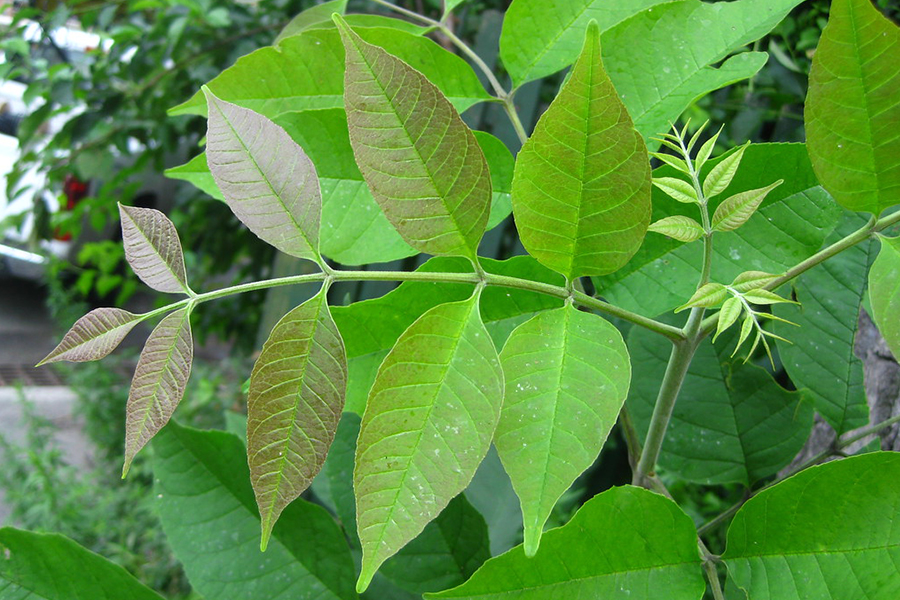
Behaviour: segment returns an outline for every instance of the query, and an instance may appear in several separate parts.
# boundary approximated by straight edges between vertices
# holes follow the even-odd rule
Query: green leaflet
[[[126,412],[125,456],[123,470],[123,478],[127,473],[134,457],[170,419],[182,398],[189,378],[193,360],[193,343],[190,324],[190,307],[173,312],[165,317],[150,334],[141,353],[130,388]]]
[[[422,36],[432,30],[432,27],[421,26],[415,23],[405,20],[377,14],[342,14],[342,18],[353,28],[388,28],[398,30],[418,36]],[[327,20],[316,23],[310,26],[310,29],[334,29],[336,26],[329,13]]]
[[[722,197],[767,185],[780,178],[786,182],[770,192],[754,217],[736,231],[715,234],[712,281],[725,283],[747,270],[780,273],[818,251],[842,212],[818,185],[803,144],[753,144],[745,151],[741,167]],[[703,250],[701,244],[684,244],[656,235],[646,237],[640,250],[624,268],[614,274],[593,278],[601,295],[614,304],[648,316],[660,315],[684,303],[694,292],[699,277]],[[672,215],[698,216],[696,207],[674,201],[658,190],[653,191],[653,222]],[[655,176],[675,176],[676,170],[667,166],[656,169]],[[705,164],[704,173],[709,171],[721,158]]]
[[[611,3],[606,0],[514,0],[505,15],[500,40],[500,56],[516,87],[559,71],[574,62],[583,46],[584,37],[590,20],[596,20],[602,32],[648,7],[663,3],[668,0],[627,0]]]
[[[503,379],[498,356],[480,317],[477,293],[467,300],[439,305],[425,313],[403,333],[380,367],[368,399],[357,447],[354,487],[357,503],[357,526],[363,551],[362,569],[356,589],[364,591],[380,565],[415,537],[454,497],[465,489],[488,450],[499,417],[503,391]]]
[[[337,29],[311,29],[287,38],[276,47],[266,47],[238,59],[234,65],[209,82],[208,86],[216,96],[272,118],[282,113],[311,109],[343,107],[344,50]],[[460,111],[490,98],[470,66],[461,58],[449,52],[428,38],[392,28],[374,27],[358,29],[357,33],[368,42],[384,48],[427,76]],[[170,115],[191,114],[206,115],[206,101],[201,92],[185,102],[169,110]],[[260,72],[278,75],[266,78],[266,85],[258,85]]]
[[[448,14],[454,10],[458,6],[468,0],[443,0],[444,4],[444,15]]]
[[[676,504],[661,496],[640,488],[625,486],[611,489],[586,502],[566,525],[545,534],[541,549],[534,558],[527,559],[521,546],[489,561],[467,582],[458,588],[425,596],[430,599],[456,598],[474,600],[566,600],[578,598],[641,598],[647,600],[697,600],[705,591],[697,547],[696,531],[690,519]]]
[[[891,238],[880,236],[881,249],[871,269],[869,276],[869,292],[873,315],[873,319],[895,357],[900,356],[900,291],[900,237]]]
[[[387,217],[407,243],[419,251],[437,255],[457,255],[476,260],[477,247],[485,230],[491,202],[491,182],[489,169],[475,137],[440,90],[423,75],[393,55],[364,41],[336,16],[346,51],[345,100],[351,143],[357,163],[373,195]]]
[[[315,5],[302,11],[298,14],[285,26],[274,40],[274,44],[276,45],[285,38],[302,33],[305,30],[318,23],[325,21],[330,22],[332,13],[345,14],[348,0],[331,0]]]
[[[136,275],[151,288],[161,292],[192,294],[188,285],[182,248],[174,224],[161,212],[153,209],[130,207],[119,204],[119,211],[122,229],[122,240],[126,258]]]
[[[260,511],[262,531],[261,548],[265,550],[272,528],[285,507],[307,489],[324,462],[338,425],[344,404],[347,378],[347,360],[341,336],[330,314],[327,302],[327,291],[324,286],[317,295],[286,314],[275,326],[263,347],[251,373],[248,406],[247,448],[252,483]]]
[[[780,600],[865,598],[869,600],[893,600],[900,596],[900,528],[896,527],[897,507],[900,502],[900,454],[888,452],[875,452],[828,463],[806,470],[762,492],[748,501],[736,515],[728,530],[727,549],[723,557],[728,567],[729,577],[754,600]]]
[[[356,303],[345,307],[332,307],[332,313],[345,341],[349,360],[349,385],[345,410],[362,413],[376,372],[384,357],[404,331],[426,311],[444,302],[465,300],[471,294],[472,286],[467,284],[414,282],[404,283],[383,297]],[[491,286],[482,291],[481,314],[496,345],[499,349],[513,328],[538,311],[561,306],[563,300],[537,293]],[[539,264],[532,257],[520,256],[503,261],[480,258],[480,263],[487,272],[559,285],[564,283],[560,276]],[[439,257],[430,260],[417,270],[431,272],[472,272],[472,266],[467,260],[459,258]]]
[[[0,598],[7,600],[94,600],[102,598],[127,598],[131,600],[163,600],[160,596],[133,577],[123,568],[80,546],[70,539],[57,534],[38,534],[6,527],[0,530],[0,548],[3,558],[0,562]]]
[[[342,108],[285,113],[274,119],[305,151],[316,166],[322,193],[322,220],[320,245],[322,254],[344,265],[352,265],[391,261],[417,253],[400,236],[384,215],[372,196],[355,162],[349,139],[346,115]],[[488,133],[476,131],[475,136],[484,153],[490,169],[493,192],[492,205],[487,227],[492,229],[511,212],[510,189],[514,162],[511,154],[502,142]],[[189,181],[210,195],[222,199],[202,155],[186,164],[166,172],[168,176]]]
[[[603,275],[620,269],[639,248],[649,224],[651,187],[649,161],[646,148],[607,76],[600,58],[599,27],[594,23],[589,27],[582,52],[569,78],[536,126],[534,131],[517,156],[513,184],[513,208],[517,227],[523,246],[539,261],[570,279],[585,275]]]
[[[219,99],[206,89],[209,106],[207,161],[213,177],[235,216],[258,237],[286,254],[319,262],[319,233],[321,214],[321,194],[315,167],[308,157],[283,129],[262,115]]]
[[[814,169],[822,184],[844,208],[878,214],[888,207],[898,203],[900,188],[900,138],[895,134],[900,120],[900,74],[895,60],[900,53],[900,29],[873,7],[870,0],[833,0],[828,24],[823,32],[813,60],[804,115],[808,149]]]
[[[104,307],[95,309],[77,320],[52,352],[40,361],[37,366],[61,361],[80,362],[99,360],[113,351],[137,323],[142,320],[140,316],[121,309]]]
[[[263,554],[259,548],[260,525],[244,448],[238,437],[221,432],[188,429],[172,422],[157,435],[153,443],[156,504],[168,541],[184,567],[194,589],[206,598],[264,598],[268,600],[355,600],[357,596],[353,588],[354,565],[343,534],[325,509],[299,499],[288,505],[274,528],[267,552]]]
[[[604,32],[603,39],[603,60],[610,77],[638,129],[646,140],[668,130],[671,124],[696,99],[724,86],[752,76],[766,63],[767,55],[761,52],[742,52],[729,56],[733,52],[769,33],[802,0],[745,0],[709,3],[696,0],[682,0],[660,4],[648,9]]]
[[[513,330],[500,356],[505,380],[505,398],[494,441],[503,464],[521,501],[525,530],[524,550],[527,556],[533,556],[538,549],[544,525],[558,499],[597,458],[627,396],[631,373],[627,349],[619,331],[603,318],[568,306],[542,312]]]
[[[854,342],[858,327],[858,320],[866,288],[866,274],[875,252],[875,244],[870,240],[849,248],[802,275],[793,285],[799,305],[779,304],[772,308],[775,315],[798,324],[799,328],[775,322],[775,332],[793,343],[777,342],[779,353],[786,371],[797,387],[807,389],[816,409],[839,434],[869,424],[869,412],[865,394],[862,362],[854,355]],[[848,213],[825,243],[832,243],[865,225],[867,220],[860,215]]]
[[[812,426],[812,408],[800,393],[783,390],[763,368],[741,364],[740,358],[730,359],[737,332],[729,331],[713,345],[707,338],[698,347],[681,389],[660,455],[659,464],[667,470],[689,481],[708,484],[738,482],[747,485],[776,472],[790,461],[804,444]],[[639,433],[643,437],[646,433],[672,345],[648,330],[633,327],[628,336],[628,348],[632,359],[633,375],[628,405]]]

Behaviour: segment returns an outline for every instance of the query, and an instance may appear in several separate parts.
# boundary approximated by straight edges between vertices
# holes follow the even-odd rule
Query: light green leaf
[[[504,375],[506,394],[494,441],[503,464],[521,501],[525,530],[525,554],[532,557],[537,552],[544,525],[557,501],[581,473],[593,464],[599,454],[627,396],[631,373],[628,353],[621,335],[613,325],[598,316],[568,306],[540,313],[513,330],[500,356]]]
[[[299,13],[283,28],[274,41],[276,45],[285,38],[298,34],[317,23],[324,21],[331,22],[331,15],[334,13],[344,15],[346,11],[346,7],[348,0],[330,0],[320,4],[314,5]]]
[[[728,291],[724,285],[717,283],[707,283],[698,289],[690,299],[676,310],[678,312],[693,307],[697,307],[712,308],[717,306],[728,298]]]
[[[174,179],[186,181],[192,184],[196,187],[210,196],[218,200],[225,201],[224,197],[216,184],[208,165],[205,153],[201,153],[193,158],[185,164],[170,168],[164,171],[165,176]]]
[[[474,136],[445,97],[424,75],[380,48],[364,41],[336,16],[346,50],[345,99],[351,142],[358,165],[373,195],[390,221],[407,243],[420,251],[436,255],[459,255],[475,260],[477,248],[485,229],[491,202],[491,179],[485,158]]]
[[[342,17],[349,25],[355,29],[366,28],[386,28],[398,30],[407,33],[418,36],[422,36],[434,29],[434,27],[422,26],[410,21],[378,14],[343,14]],[[310,26],[310,29],[334,29],[336,26],[329,14],[329,19],[317,23]]]
[[[769,184],[776,177],[786,182],[771,192],[758,210],[759,216],[733,232],[715,234],[711,280],[725,282],[748,270],[781,273],[818,251],[826,237],[833,229],[842,211],[818,185],[803,146],[799,144],[753,144],[746,150],[740,170],[725,193],[730,195]],[[655,316],[677,307],[693,294],[700,275],[703,249],[700,244],[684,244],[658,236],[648,236],[634,258],[618,273],[593,279],[600,295],[616,305],[649,316]],[[674,215],[694,216],[697,208],[673,201],[657,189],[653,194],[654,221]],[[662,167],[654,174],[662,176],[675,173],[670,167]],[[706,171],[720,158],[706,164]]]
[[[754,214],[769,192],[783,183],[783,180],[779,180],[763,188],[742,192],[729,197],[718,206],[712,218],[712,226],[715,231],[720,232],[732,231],[743,225]]]
[[[718,131],[701,146],[694,160],[694,166],[697,171],[700,171],[710,157],[720,134],[724,127],[724,124]],[[701,130],[698,130],[698,135]]]
[[[693,186],[689,183],[679,178],[667,177],[652,178],[653,185],[660,189],[675,200],[685,203],[698,203],[697,193]]]
[[[650,156],[658,159],[664,163],[672,167],[685,175],[690,175],[690,170],[684,160],[671,154],[655,152],[649,152]]]
[[[283,113],[303,110],[343,107],[344,51],[337,28],[324,29],[312,28],[297,35],[283,39],[277,47],[265,47],[243,57],[208,83],[209,89],[219,98],[253,110],[272,119]],[[479,81],[474,71],[463,59],[423,36],[385,27],[359,28],[357,32],[365,41],[381,47],[423,73],[443,92],[459,111],[491,98]],[[169,110],[170,115],[193,114],[206,115],[206,99],[199,92],[186,102]],[[266,78],[266,85],[258,85],[260,73],[275,73],[279,75]]]
[[[701,225],[691,218],[685,216],[677,215],[675,216],[667,217],[653,223],[648,227],[648,231],[659,233],[676,240],[687,243],[695,241],[706,234]]]
[[[131,600],[163,600],[160,596],[140,582],[120,566],[82,547],[73,541],[58,534],[39,534],[6,527],[0,530],[0,549],[4,558],[0,561],[0,598],[7,600],[94,600],[102,598],[127,598]]]
[[[774,473],[787,464],[803,446],[812,426],[812,408],[800,393],[787,391],[779,386],[767,372],[753,365],[744,365],[729,358],[736,334],[730,331],[714,346],[708,338],[699,345],[680,391],[659,459],[659,464],[671,474],[693,482],[709,484],[736,482],[748,485]],[[633,328],[628,336],[628,346],[632,360],[633,376],[628,405],[641,438],[646,433],[671,350],[671,344],[660,336],[641,328]]]
[[[189,378],[193,359],[193,343],[190,325],[190,308],[185,308],[171,313],[162,320],[150,334],[141,353],[131,385],[126,410],[125,456],[124,461],[123,478],[127,473],[134,457],[170,419],[182,398]]]
[[[738,297],[731,297],[725,301],[719,313],[719,318],[717,322],[717,329],[713,339],[713,344],[720,335],[735,323],[743,310],[743,305]]]
[[[353,589],[354,566],[344,535],[325,509],[298,499],[286,508],[274,528],[267,552],[263,554],[259,548],[260,523],[250,479],[245,448],[237,436],[220,432],[189,429],[172,422],[153,439],[155,502],[168,542],[183,565],[193,588],[206,598],[264,598],[268,600],[354,600],[358,597]]]
[[[363,550],[362,569],[356,589],[364,591],[380,565],[420,533],[471,480],[479,464],[487,452],[499,417],[503,391],[503,378],[499,358],[481,319],[477,294],[464,301],[439,305],[425,313],[403,333],[380,367],[368,399],[358,442],[354,486],[357,503],[357,525]]]
[[[568,80],[537,124],[534,132],[517,155],[513,184],[513,207],[517,228],[523,245],[538,261],[571,279],[585,275],[599,275],[614,272],[626,263],[638,249],[648,227],[650,214],[650,169],[646,148],[604,70],[600,55],[599,28],[594,24],[588,30],[583,50]]]
[[[500,40],[500,56],[504,66],[510,74],[516,87],[559,71],[573,63],[579,55],[588,25],[592,19],[598,22],[600,29],[604,31],[648,7],[663,3],[667,0],[627,0],[611,3],[606,0],[514,0],[505,15]]]
[[[716,89],[755,75],[768,59],[764,52],[743,52],[731,54],[767,34],[782,21],[801,0],[743,0],[711,3],[694,0],[681,0],[657,5],[621,22],[603,34],[604,62],[615,87],[645,140],[665,130],[697,99]],[[610,10],[612,3],[601,3],[604,10]]]
[[[823,32],[812,63],[805,109],[805,125],[809,154],[816,173],[823,185],[840,205],[849,210],[880,214],[884,209],[900,202],[900,137],[896,133],[900,117],[900,73],[897,69],[897,57],[900,53],[900,29],[873,6],[870,0],[833,0],[828,23]]]
[[[869,600],[893,600],[900,596],[900,569],[897,564],[900,553],[900,528],[895,526],[900,495],[900,455],[892,452],[874,452],[813,467],[763,491],[748,501],[736,515],[728,530],[727,549],[723,556],[731,579],[754,600],[785,600],[865,598]]]
[[[284,508],[307,489],[324,462],[337,428],[344,405],[347,377],[347,361],[341,336],[330,314],[327,303],[327,291],[324,287],[317,295],[289,312],[276,324],[263,347],[251,373],[248,406],[247,450],[252,483],[261,515],[262,536],[261,547],[265,551],[272,528]]]
[[[217,184],[232,211],[253,233],[282,252],[302,258],[319,261],[319,232],[321,212],[321,194],[315,167],[297,143],[280,127],[262,115],[217,98],[206,89],[209,108],[207,162]]]
[[[120,308],[96,308],[76,321],[60,342],[37,366],[61,361],[82,362],[98,360],[106,356],[116,348],[136,324],[142,320],[140,316],[121,309]]]
[[[839,434],[869,424],[869,411],[865,395],[862,361],[853,353],[861,307],[866,290],[867,271],[876,251],[875,243],[871,240],[847,249],[803,274],[794,283],[794,292],[800,306],[776,305],[773,309],[774,315],[798,324],[799,328],[775,323],[775,332],[791,340],[792,344],[778,343],[779,355],[788,374],[797,387],[807,389],[816,409]],[[849,213],[825,243],[832,243],[865,225],[867,220],[859,215]]]
[[[703,181],[703,194],[708,199],[712,198],[727,189],[734,177],[739,167],[744,154],[750,143],[741,146],[735,151],[727,155],[715,165]]]
[[[332,313],[345,342],[349,359],[349,383],[346,410],[362,414],[376,372],[384,357],[404,331],[426,311],[444,302],[464,300],[470,296],[474,286],[464,284],[417,282],[409,281],[382,297],[357,303],[344,307],[332,307]],[[561,306],[563,300],[534,292],[490,286],[482,291],[481,313],[496,346],[500,348],[511,330],[538,311]],[[558,285],[564,285],[562,277],[539,264],[532,257],[520,256],[504,261],[497,261],[481,258],[480,263],[487,272]],[[471,262],[460,258],[441,257],[432,259],[418,268],[419,272],[472,272]]]
[[[743,294],[744,298],[751,303],[759,305],[768,305],[782,303],[792,303],[792,301],[781,297],[770,291],[762,289],[754,289]]]
[[[731,285],[737,292],[746,292],[755,289],[761,288],[778,278],[779,276],[760,271],[746,271],[736,276]]]
[[[567,524],[546,533],[541,548],[534,558],[527,559],[521,546],[487,562],[468,582],[452,590],[425,596],[430,599],[458,598],[472,600],[545,600],[586,598],[641,598],[645,600],[696,600],[704,594],[705,585],[701,572],[694,526],[690,519],[676,504],[660,495],[635,487],[626,486],[612,488],[585,503]]]
[[[192,294],[187,282],[182,247],[173,223],[161,212],[153,209],[125,206],[119,203],[123,245],[126,258],[137,276],[150,287],[161,292]]]
[[[880,236],[881,249],[871,269],[869,276],[869,292],[874,321],[895,357],[900,356],[900,237],[891,238]]]

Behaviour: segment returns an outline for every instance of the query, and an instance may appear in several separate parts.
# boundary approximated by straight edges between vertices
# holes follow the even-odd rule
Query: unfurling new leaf
[[[725,285],[717,283],[707,283],[698,289],[686,303],[676,309],[675,313],[689,308],[696,307],[712,308],[725,301],[728,296],[728,291]]]
[[[319,230],[322,200],[315,167],[299,145],[280,127],[262,115],[220,99],[204,88],[209,108],[207,161],[215,181],[232,211],[254,234],[284,253],[319,262]]]
[[[747,271],[737,275],[730,286],[739,292],[746,292],[755,289],[763,288],[768,284],[778,278],[779,276],[760,271]]]
[[[102,359],[115,349],[136,324],[141,321],[141,316],[116,308],[99,308],[93,310],[76,321],[55,349],[48,354],[37,366],[61,361],[84,362]]]
[[[334,15],[346,52],[344,97],[351,142],[358,166],[372,193],[387,217],[407,243],[419,251],[437,255],[455,255],[475,259],[477,247],[484,232],[491,206],[491,177],[484,155],[473,134],[441,91],[422,74],[386,51],[362,40],[339,16]]]
[[[126,412],[125,458],[123,469],[123,478],[127,473],[134,457],[170,419],[182,397],[191,371],[193,356],[193,344],[190,325],[190,307],[173,312],[164,318],[151,333],[141,353],[130,389]]]
[[[651,177],[647,150],[603,67],[598,26],[594,23],[589,26],[582,53],[559,94],[539,120],[534,132],[517,156],[512,189],[513,212],[522,243],[537,260],[569,278],[612,273],[622,267],[640,247],[650,220]]]
[[[581,473],[594,463],[625,401],[630,383],[631,369],[627,349],[621,335],[613,325],[598,316],[580,311],[570,305],[560,308],[541,312],[515,329],[506,342],[500,357],[504,375],[506,394],[494,441],[505,469],[520,500],[524,519],[524,547],[527,557],[537,553],[544,525],[557,501]]]
[[[357,587],[361,591],[366,589],[379,566],[418,534],[470,481],[488,450],[499,417],[503,393],[503,377],[497,352],[480,316],[477,294],[464,301],[438,305],[425,313],[404,332],[382,363],[370,392],[358,440],[354,477],[358,532],[363,551],[361,572]]]
[[[705,233],[701,225],[689,217],[678,215],[664,218],[651,224],[648,228],[648,231],[659,233],[671,238],[687,243],[695,241],[704,235]]]
[[[704,197],[709,199],[719,194],[725,190],[731,182],[739,166],[745,150],[749,145],[749,143],[740,147],[734,152],[726,157],[713,168],[704,181],[702,188]]]
[[[122,238],[126,259],[140,279],[150,287],[161,292],[192,294],[187,282],[182,247],[173,223],[161,212],[153,209],[125,206],[119,203],[119,208],[122,230]]]
[[[738,297],[731,297],[726,300],[720,310],[717,325],[717,329],[712,341],[715,342],[721,333],[727,330],[730,326],[736,322],[743,309],[743,305]]]
[[[699,202],[696,191],[691,184],[681,179],[670,177],[654,177],[652,180],[653,185],[660,189],[675,200],[684,203],[691,203],[695,204]]]
[[[726,199],[718,206],[712,218],[712,227],[714,231],[723,232],[733,231],[745,223],[754,213],[770,191],[782,184],[784,180],[779,180],[763,188],[741,192]]]
[[[323,465],[343,410],[347,379],[347,361],[342,339],[329,311],[324,287],[316,296],[289,312],[276,324],[264,346],[251,374],[248,405],[247,445],[251,479],[260,514],[262,531],[261,548],[265,549],[274,525],[284,508],[306,490]]]

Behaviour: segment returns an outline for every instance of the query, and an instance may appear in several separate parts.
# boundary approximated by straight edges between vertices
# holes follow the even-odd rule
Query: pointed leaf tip
[[[127,206],[118,203],[123,243],[126,258],[136,275],[150,287],[160,292],[193,294],[188,285],[181,243],[174,225],[162,212],[153,209]]]
[[[121,309],[104,307],[92,310],[77,321],[65,335],[59,345],[36,365],[40,366],[60,361],[83,362],[98,360],[106,356],[116,348],[142,317]]]
[[[262,115],[218,98],[204,85],[208,108],[207,163],[216,183],[235,216],[258,237],[286,254],[319,262],[319,236],[322,202],[318,176],[314,165],[304,151],[281,127]]]

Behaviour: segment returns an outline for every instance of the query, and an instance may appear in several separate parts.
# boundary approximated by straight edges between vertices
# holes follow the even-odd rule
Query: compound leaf
[[[106,356],[115,349],[142,317],[118,308],[102,307],[91,311],[76,321],[54,350],[38,363],[38,366],[60,361],[83,362],[98,360]]]
[[[70,539],[58,534],[40,534],[4,527],[0,532],[0,548],[4,557],[0,564],[0,598],[7,600],[23,599],[38,600],[95,600],[101,598],[127,598],[135,600],[163,600],[160,596],[136,579],[123,568],[84,548]]]
[[[206,88],[210,110],[207,144],[207,161],[217,185],[234,213],[254,234],[284,253],[302,258],[319,261],[319,231],[322,200],[315,167],[300,146],[280,127],[262,115],[217,98]]]
[[[126,206],[119,204],[122,232],[122,240],[126,258],[134,271],[142,281],[155,290],[163,292],[192,294],[187,282],[182,247],[175,226],[162,212],[152,209]]]
[[[538,549],[544,525],[557,501],[581,473],[593,464],[599,454],[627,396],[631,373],[628,353],[620,332],[606,320],[569,306],[542,312],[514,329],[500,356],[504,374],[506,394],[494,441],[505,469],[521,502],[525,529],[525,554],[532,557]]]
[[[437,255],[459,255],[475,260],[477,247],[484,232],[491,205],[491,177],[484,155],[473,134],[438,88],[422,74],[382,49],[365,42],[335,15],[347,51],[344,94],[351,142],[358,165],[373,195],[387,217],[407,243],[419,251]]]
[[[123,471],[123,478],[127,473],[134,457],[170,419],[182,398],[190,375],[193,358],[193,343],[190,324],[190,308],[184,308],[169,314],[154,328],[147,340],[140,356],[131,385],[126,410],[125,456]]]
[[[805,106],[805,125],[808,149],[814,169],[822,184],[843,208],[880,214],[884,208],[897,204],[900,191],[900,137],[897,126],[900,121],[900,73],[895,60],[900,53],[900,29],[879,12],[869,0],[833,0],[828,23],[823,32],[812,63],[809,89]]]
[[[749,500],[736,515],[728,530],[726,551],[723,557],[731,578],[751,599],[778,600],[866,598],[870,600],[892,600],[900,595],[900,570],[897,557],[900,552],[900,528],[895,526],[900,495],[900,455],[892,452],[873,452],[810,468],[760,493]]]
[[[873,315],[873,319],[895,357],[900,356],[900,237],[891,238],[880,236],[881,249],[871,269],[869,276],[869,292]]]
[[[530,254],[543,264],[571,279],[584,275],[599,275],[614,272],[624,265],[638,249],[649,225],[651,177],[647,150],[604,70],[600,55],[600,28],[593,23],[588,29],[583,50],[569,78],[536,126],[534,131],[517,156],[513,182],[513,210],[521,241]]]
[[[363,552],[362,569],[356,589],[365,590],[378,567],[417,535],[468,484],[488,450],[499,417],[503,391],[503,378],[497,353],[480,317],[478,297],[477,293],[464,301],[439,305],[425,313],[403,333],[380,367],[368,399],[357,447],[354,487],[357,501],[357,525]]]
[[[193,588],[205,598],[264,598],[268,600],[354,600],[358,598],[353,588],[354,565],[344,535],[330,514],[323,508],[298,498],[286,508],[274,528],[266,554],[259,550],[260,520],[251,486],[245,448],[237,436],[221,432],[190,429],[171,421],[152,441],[155,502],[168,542],[183,565]]]
[[[707,484],[737,482],[747,485],[776,472],[790,461],[802,447],[812,426],[812,408],[800,393],[785,390],[763,369],[730,358],[738,332],[731,330],[713,345],[708,338],[699,345],[681,389],[660,455],[659,464],[669,472],[689,481]],[[628,347],[632,359],[633,375],[628,404],[640,436],[646,433],[672,346],[659,336],[641,328],[633,328],[628,336]]]
[[[674,503],[660,495],[635,487],[625,486],[611,489],[586,502],[566,525],[545,533],[541,548],[533,558],[527,558],[521,546],[488,561],[466,584],[425,598],[435,599],[499,600],[513,598],[520,600],[551,600],[577,598],[612,598],[637,597],[649,600],[695,600],[703,595],[705,589],[696,543],[696,532],[690,518]]]
[[[326,289],[323,288],[317,295],[289,312],[276,324],[265,344],[251,374],[248,403],[247,443],[251,480],[260,511],[262,531],[261,548],[265,550],[272,528],[285,507],[306,490],[322,466],[334,437],[343,408],[347,381],[347,360],[341,336],[329,312]]]

